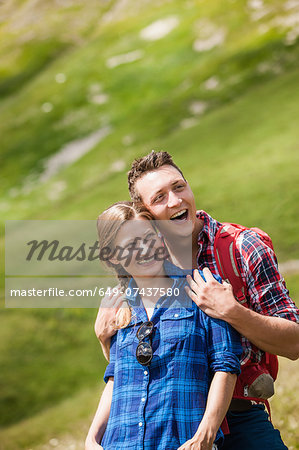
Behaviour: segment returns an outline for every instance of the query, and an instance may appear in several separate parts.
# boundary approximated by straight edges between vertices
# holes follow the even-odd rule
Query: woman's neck
[[[143,289],[145,290],[151,288],[166,288],[171,286],[172,285],[172,281],[165,273],[155,277],[134,277],[134,280],[139,290]]]
[[[155,305],[162,296],[165,295],[165,291],[169,288],[171,288],[173,284],[173,280],[167,276],[164,271],[164,274],[160,274],[159,276],[153,277],[147,277],[143,278],[139,277],[135,277],[134,280],[137,285],[140,297],[141,297],[144,306],[147,311],[149,317],[148,308],[154,308]]]

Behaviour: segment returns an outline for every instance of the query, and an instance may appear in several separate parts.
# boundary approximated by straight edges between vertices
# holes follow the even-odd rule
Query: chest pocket
[[[124,348],[132,344],[135,338],[138,343],[138,339],[136,335],[139,327],[142,322],[141,320],[137,321],[133,319],[127,327],[123,329],[118,330],[118,338],[117,336],[118,341],[118,345],[120,349]]]
[[[195,323],[194,318],[194,311],[183,308],[169,308],[161,317],[161,338],[162,342],[177,342],[184,339],[194,332]]]

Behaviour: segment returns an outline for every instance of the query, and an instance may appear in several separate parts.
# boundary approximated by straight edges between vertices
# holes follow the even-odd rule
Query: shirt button
[[[147,399],[143,397],[141,400],[143,402],[147,401],[145,400]]]
[[[160,309],[160,304],[159,303],[157,304],[156,305],[157,310],[159,307]]]
[[[146,371],[144,371],[144,375],[148,375],[148,372]]]
[[[143,424],[141,423],[143,422],[139,422],[139,427],[142,427]]]
[[[174,316],[176,318],[180,315],[176,313]]]

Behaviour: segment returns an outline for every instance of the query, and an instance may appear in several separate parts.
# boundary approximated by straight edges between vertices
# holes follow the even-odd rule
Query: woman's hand
[[[102,446],[95,441],[87,440],[85,442],[85,450],[104,450]]]
[[[229,406],[233,393],[237,377],[236,375],[228,372],[215,372],[210,386],[205,413],[193,438],[184,443],[178,450],[211,450],[214,448],[218,448],[213,443],[217,435],[217,431],[221,425]]]
[[[215,438],[215,434],[208,433],[202,432],[204,433],[197,432],[193,437],[193,438],[187,441],[181,446],[180,446],[178,450],[211,450],[217,447],[213,447],[213,443]]]
[[[104,450],[102,446],[97,442],[101,442],[105,432],[107,425],[109,417],[112,399],[113,392],[114,378],[110,377],[104,389],[96,412],[91,425],[88,432],[85,442],[85,450]]]
[[[101,344],[105,356],[108,361],[109,359],[110,339],[117,331],[114,326],[115,322],[116,314],[121,304],[124,299],[124,296],[120,289],[120,285],[119,285],[111,289],[111,294],[104,296],[101,302],[98,312],[94,327],[95,333]]]

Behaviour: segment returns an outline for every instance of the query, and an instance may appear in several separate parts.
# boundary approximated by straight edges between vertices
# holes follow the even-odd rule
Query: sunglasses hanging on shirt
[[[149,365],[153,357],[153,352],[151,344],[151,339],[154,327],[153,323],[150,321],[141,324],[137,331],[136,335],[139,341],[136,351],[136,356],[137,360],[141,365],[145,366]],[[146,342],[145,339],[150,339]]]

